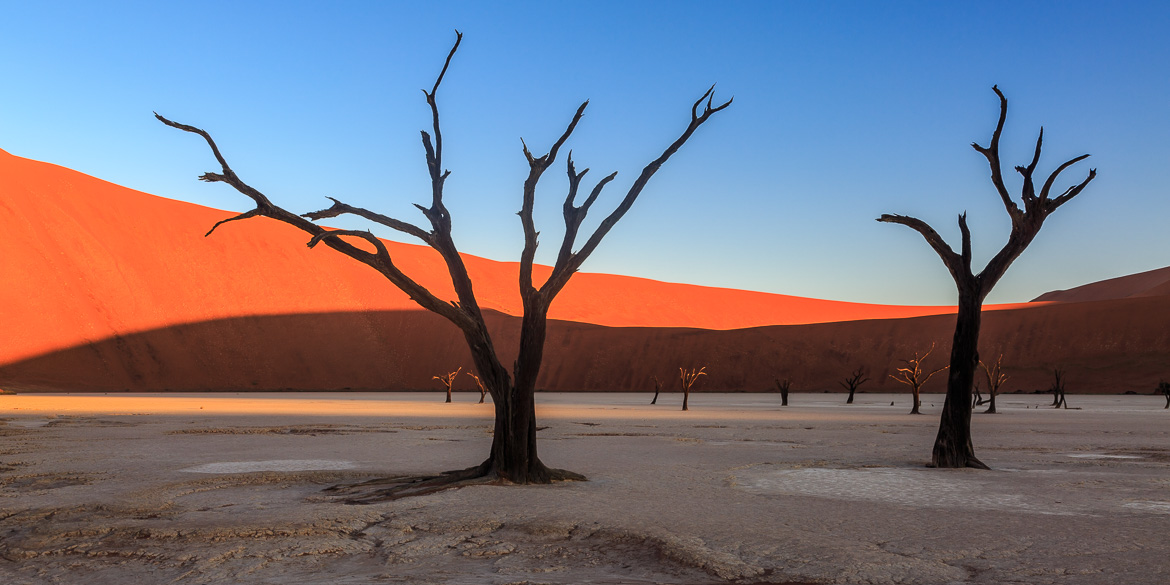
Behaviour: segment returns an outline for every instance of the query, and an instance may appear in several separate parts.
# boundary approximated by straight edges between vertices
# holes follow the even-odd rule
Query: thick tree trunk
[[[921,414],[920,411],[921,400],[920,399],[920,390],[916,387],[912,387],[912,391],[913,405],[912,409],[909,414]]]
[[[684,399],[681,410],[686,411],[688,410],[689,388],[684,387]]]
[[[989,408],[984,412],[989,414],[993,414],[997,413],[996,408],[995,402],[996,392],[993,390],[989,392]]]
[[[979,362],[977,350],[981,318],[981,302],[979,293],[971,287],[960,287],[958,312],[948,375],[948,386],[939,429],[933,449],[931,466],[946,468],[970,467],[987,469],[986,465],[975,457],[971,437],[972,391],[975,373]]]
[[[854,388],[850,388],[849,393],[846,404],[852,404],[854,400],[854,397],[856,389]]]
[[[781,406],[788,406],[788,397],[789,391],[787,387],[784,387],[781,391],[782,402]]]
[[[446,389],[446,398],[445,403],[452,403],[451,387],[449,384]]]

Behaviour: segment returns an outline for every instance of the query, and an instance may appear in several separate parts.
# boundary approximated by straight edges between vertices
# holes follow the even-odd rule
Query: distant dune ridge
[[[459,332],[443,319],[422,310],[380,275],[327,249],[308,250],[303,233],[264,219],[226,225],[209,238],[202,234],[230,213],[142,193],[50,164],[23,159],[0,151],[0,225],[9,241],[0,257],[0,303],[4,327],[0,340],[0,387],[27,390],[155,390],[418,389],[435,387],[431,376],[471,363]],[[576,275],[554,305],[540,387],[551,390],[648,390],[651,375],[670,380],[681,366],[707,365],[710,374],[697,389],[768,391],[774,377],[792,376],[795,391],[837,390],[836,381],[860,364],[871,368],[872,389],[896,390],[886,376],[898,359],[933,343],[949,347],[952,308],[859,304],[664,282],[621,276],[583,273]],[[1069,392],[1149,391],[1170,372],[1170,267],[1043,295],[1036,300],[1061,302],[999,306],[985,316],[984,354],[1005,348],[1011,388],[1043,388],[1054,364],[1067,368]],[[490,311],[496,341],[506,354],[518,341],[517,264],[465,257],[482,307]],[[397,265],[442,298],[454,298],[442,261],[428,247],[388,242]],[[940,391],[946,383],[939,376],[925,390]],[[471,389],[470,377],[455,387]]]

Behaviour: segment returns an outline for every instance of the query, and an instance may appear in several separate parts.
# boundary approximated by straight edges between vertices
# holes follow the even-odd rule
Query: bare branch
[[[346,214],[352,214],[390,228],[416,237],[429,245],[434,246],[434,241],[431,234],[412,224],[361,208],[351,206],[331,197],[326,197],[334,202],[330,208],[323,210],[302,214],[302,217],[315,221],[327,218],[337,217]]]
[[[733,98],[716,107],[711,106],[714,84],[693,104],[691,120],[684,132],[671,144],[663,152],[658,158],[646,165],[616,209],[602,221],[600,225],[565,267],[566,274],[572,275],[597,247],[605,236],[631,207],[650,179],[673,154],[687,142],[694,132],[714,114],[728,107],[732,103]],[[554,296],[568,279],[564,275],[564,281],[553,283],[553,288],[547,290]],[[701,116],[697,114],[697,108],[704,100],[708,101]]]
[[[1035,193],[1033,179],[1033,174],[1039,160],[1041,153],[1043,138],[1043,127],[1041,127],[1036,144],[1034,156],[1030,164],[1026,167],[1018,166],[1014,168],[1022,175],[1024,180],[1022,192],[1022,198],[1026,205],[1035,200]]]
[[[1089,174],[1083,182],[1073,187],[1071,187],[1064,193],[1053,200],[1049,205],[1049,211],[1050,213],[1080,193],[1087,185],[1091,181],[1096,177],[1096,169],[1090,169]]]
[[[1084,154],[1067,161],[1058,167],[1050,176],[1046,181],[1041,191],[1040,198],[1042,200],[1047,200],[1052,186],[1059,175],[1065,170],[1076,163],[1089,157],[1089,154]],[[1095,170],[1091,174],[1095,174]]]
[[[1006,119],[1007,109],[1007,100],[996,84],[993,89],[1000,101],[1000,115],[989,147],[985,148],[976,143],[972,143],[972,147],[987,158],[990,168],[992,181],[1004,205],[1014,222],[1020,217],[1022,212],[1011,198],[1003,179],[999,151],[999,142]]]
[[[389,260],[389,253],[384,243],[369,231],[355,230],[325,230],[313,236],[307,244],[308,248],[313,248],[325,238],[334,238],[344,236],[358,237],[372,244],[377,251],[377,254],[384,259]]]
[[[919,232],[940,257],[956,281],[960,283],[960,278],[967,279],[967,274],[962,270],[966,265],[960,255],[956,254],[953,250],[934,229],[924,222],[913,217],[890,214],[884,214],[876,221],[904,225]],[[969,232],[966,240],[969,246]]]
[[[209,236],[221,225],[228,222],[246,219],[260,215],[263,215],[259,208],[255,208],[249,211],[218,222],[205,234],[205,237]]]
[[[958,222],[961,234],[961,259],[965,270],[967,274],[971,274],[972,249],[971,236],[969,228],[966,221],[966,212],[959,215]]]

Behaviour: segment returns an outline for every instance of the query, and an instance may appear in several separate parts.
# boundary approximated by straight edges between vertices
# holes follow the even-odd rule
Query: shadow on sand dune
[[[112,337],[0,366],[0,387],[30,391],[397,390],[439,389],[431,377],[471,363],[459,330],[441,318],[422,310],[254,316],[191,323]],[[797,391],[838,390],[837,381],[860,364],[870,369],[869,390],[902,391],[887,375],[900,359],[933,343],[948,348],[954,317],[942,316],[754,328],[724,331],[676,328],[616,328],[568,322],[551,322],[539,388],[552,391],[653,390],[651,375],[672,384],[679,367],[706,366],[710,376],[697,387],[698,391],[770,391],[773,378],[791,376]],[[984,313],[983,356],[1004,353],[1010,379],[1006,391],[1046,388],[1054,365],[1066,368],[1069,392],[1117,393],[1131,390],[1148,394],[1160,379],[1170,375],[1170,296],[1062,304]],[[506,365],[511,362],[518,339],[518,318],[491,312],[486,316]],[[946,383],[939,375],[925,390],[941,393]],[[457,381],[456,389],[473,390],[473,381],[468,376]],[[937,353],[938,366],[945,364],[946,350]]]

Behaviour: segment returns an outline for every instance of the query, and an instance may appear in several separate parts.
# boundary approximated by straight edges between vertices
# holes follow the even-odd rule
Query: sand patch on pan
[[[264,471],[309,471],[342,470],[354,469],[356,465],[350,461],[326,460],[267,460],[261,461],[222,462],[210,463],[181,469],[182,472],[214,474],[241,473]]]
[[[1040,502],[1030,502],[1020,494],[997,493],[973,482],[971,476],[948,478],[933,470],[917,470],[888,468],[867,469],[800,468],[796,469],[762,470],[736,475],[737,486],[750,492],[761,494],[781,494],[804,495],[855,501],[860,500],[899,504],[914,507],[968,508],[994,510],[1014,510],[1044,513],[1064,513],[1044,509]]]

